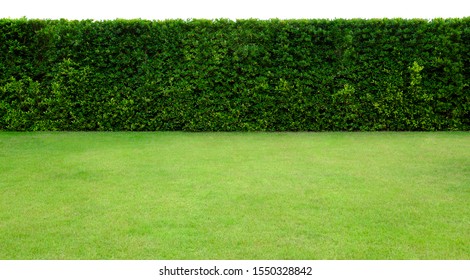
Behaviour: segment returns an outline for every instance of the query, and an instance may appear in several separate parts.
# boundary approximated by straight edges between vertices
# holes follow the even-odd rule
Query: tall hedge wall
[[[422,130],[470,130],[470,17],[461,19],[409,20],[400,19],[346,20],[178,20],[156,21],[139,20],[85,21],[9,19],[0,19],[0,130],[118,130],[255,131]]]

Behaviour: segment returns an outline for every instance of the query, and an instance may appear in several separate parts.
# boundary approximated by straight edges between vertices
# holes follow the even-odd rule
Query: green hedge
[[[178,20],[156,21],[139,20],[85,21],[9,19],[0,19],[0,130],[133,130],[240,131],[441,130],[470,130],[470,124],[470,18],[459,19],[411,20],[398,19],[348,20]]]

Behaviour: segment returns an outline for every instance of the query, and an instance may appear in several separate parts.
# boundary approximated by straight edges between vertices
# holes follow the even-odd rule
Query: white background
[[[177,18],[183,19],[198,18],[214,19],[219,18],[239,19],[246,18],[257,18],[261,19],[278,18],[282,19],[317,18],[393,18],[397,17],[406,18],[421,18],[430,19],[434,18],[465,17],[470,16],[470,1],[466,0],[309,0],[171,0],[0,0],[0,18],[42,18],[57,19],[61,18],[72,19],[93,19],[98,20],[122,18],[127,19],[138,18],[159,20]]]
[[[224,279],[231,280],[248,280],[252,279],[263,280],[377,280],[467,280],[470,276],[470,261],[18,261],[12,262],[0,261],[0,280],[21,280],[25,279],[52,280],[105,280],[109,279],[114,280],[183,280],[187,279],[196,280]],[[245,271],[243,276],[161,276],[159,271],[165,267],[173,269],[178,267],[189,268],[203,268],[210,269],[217,265],[221,273],[224,268],[241,269]],[[252,271],[252,267],[312,267],[312,276],[253,276],[253,273],[246,273],[246,270]]]

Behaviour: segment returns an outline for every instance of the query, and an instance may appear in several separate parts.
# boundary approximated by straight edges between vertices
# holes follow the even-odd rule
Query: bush
[[[246,131],[335,131],[342,130],[363,131],[386,130],[470,130],[469,60],[470,44],[470,18],[459,19],[409,20],[400,19],[346,20],[177,20],[155,21],[142,20],[82,21],[54,20],[0,19],[0,130],[127,130]]]

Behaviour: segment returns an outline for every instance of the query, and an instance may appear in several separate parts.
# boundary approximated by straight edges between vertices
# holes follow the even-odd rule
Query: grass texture
[[[31,133],[0,132],[0,259],[470,259],[470,132],[409,133],[194,133],[172,132],[141,133],[55,132]]]

